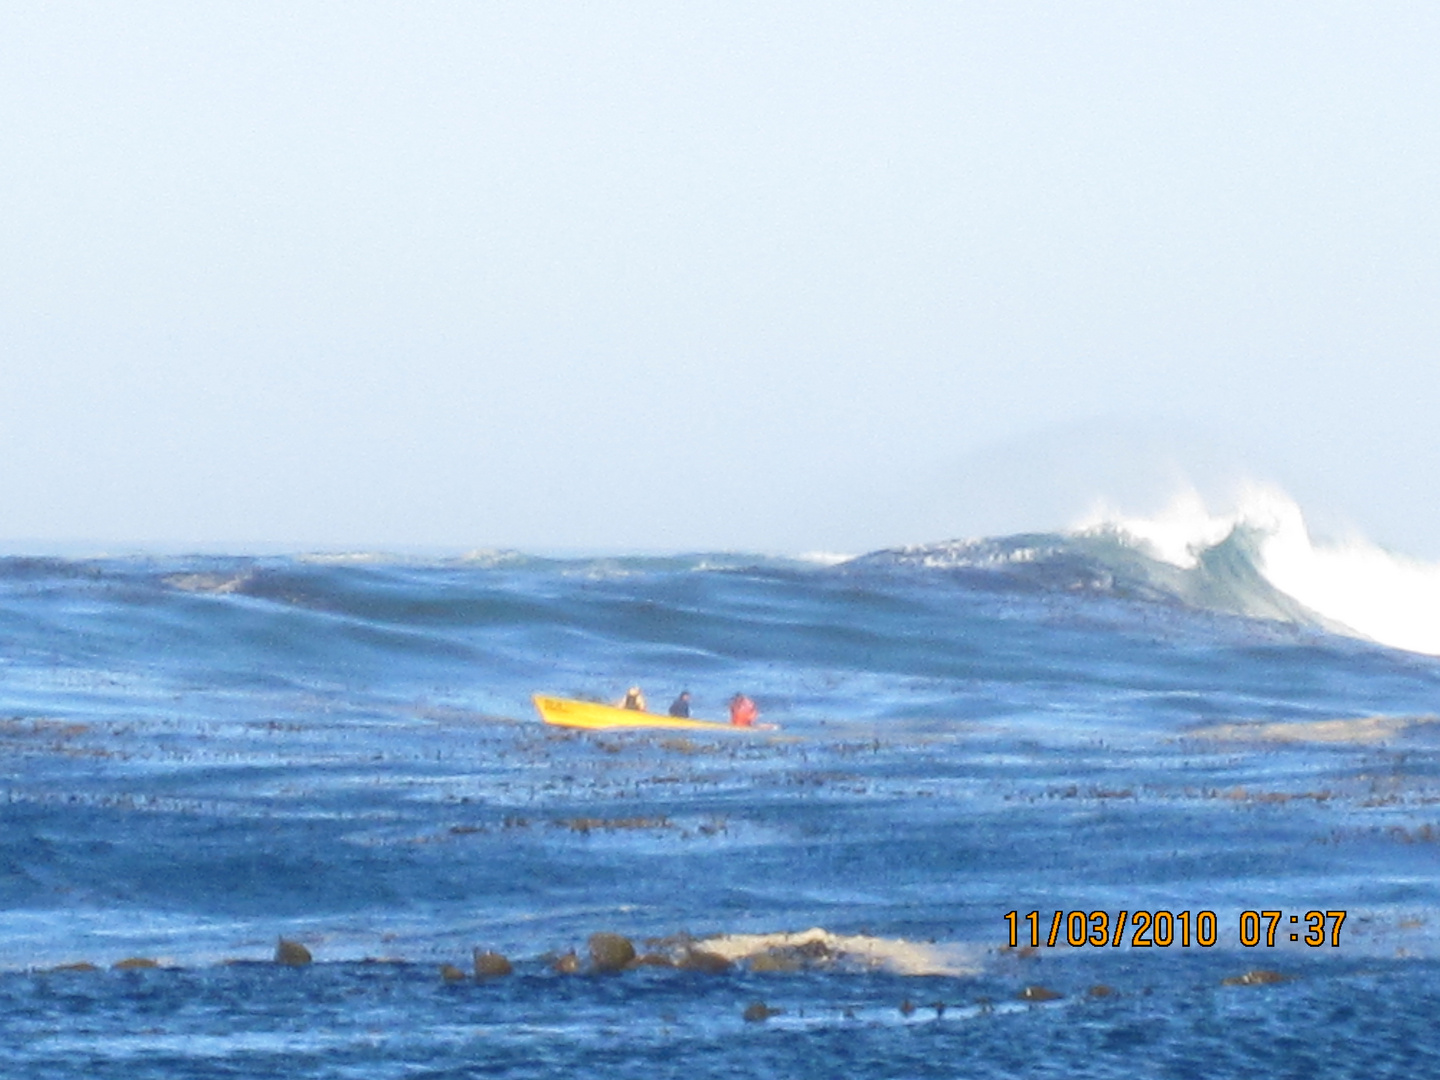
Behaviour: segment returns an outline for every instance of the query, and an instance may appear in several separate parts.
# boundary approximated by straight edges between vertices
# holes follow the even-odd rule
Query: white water
[[[1078,527],[1080,531],[1112,530],[1128,536],[1150,554],[1179,567],[1193,568],[1202,552],[1225,540],[1237,526],[1249,528],[1261,535],[1258,569],[1272,585],[1323,617],[1375,642],[1409,651],[1440,655],[1440,565],[1393,554],[1360,537],[1334,542],[1316,542],[1310,534],[1300,507],[1285,493],[1273,487],[1250,485],[1242,490],[1232,510],[1213,514],[1194,490],[1183,492],[1161,513],[1152,517],[1130,517],[1102,507]]]

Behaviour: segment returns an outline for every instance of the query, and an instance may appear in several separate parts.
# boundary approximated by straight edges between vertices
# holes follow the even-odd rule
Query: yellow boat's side
[[[559,726],[586,729],[643,728],[724,730],[730,731],[741,730],[727,723],[666,716],[618,708],[598,703],[538,695],[533,695],[533,700],[545,723]]]

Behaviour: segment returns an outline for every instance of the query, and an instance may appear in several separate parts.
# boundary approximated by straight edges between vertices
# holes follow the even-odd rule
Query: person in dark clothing
[[[668,711],[670,716],[680,718],[689,718],[691,714],[690,709],[691,696],[688,690],[683,690],[671,704]]]

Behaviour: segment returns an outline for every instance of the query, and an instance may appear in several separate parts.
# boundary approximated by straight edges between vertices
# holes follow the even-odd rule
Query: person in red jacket
[[[730,721],[733,726],[749,727],[754,726],[758,713],[758,708],[752,700],[742,693],[736,693],[730,701]]]

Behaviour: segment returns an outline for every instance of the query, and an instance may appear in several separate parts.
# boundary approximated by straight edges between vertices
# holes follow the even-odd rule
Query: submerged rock
[[[501,954],[489,951],[483,952],[477,949],[474,953],[474,972],[477,979],[486,979],[506,976],[512,973],[512,966],[508,959]]]
[[[112,968],[116,970],[132,970],[158,968],[158,962],[152,959],[139,957],[130,957],[116,962]]]
[[[789,973],[833,966],[840,956],[823,938],[790,943],[773,945],[762,952],[752,954],[747,964],[752,972]]]
[[[781,1014],[783,1010],[769,1007],[762,1000],[756,1000],[749,1004],[742,1014],[744,1021],[753,1023],[766,1021],[772,1016]]]
[[[651,952],[639,955],[627,965],[630,969],[649,967],[662,967],[671,968],[675,967],[675,962],[669,955]]]
[[[1022,989],[1017,996],[1021,1000],[1032,1002],[1042,1002],[1056,1000],[1062,998],[1063,994],[1040,985],[1032,985]]]
[[[1102,998],[1110,996],[1115,993],[1112,988],[1103,984],[1096,984],[1088,990],[1089,996],[1093,998]]]
[[[1275,984],[1286,981],[1289,977],[1275,971],[1256,969],[1239,976],[1228,977],[1221,980],[1223,986],[1246,986]]]
[[[96,965],[87,961],[79,962],[61,965],[46,969],[43,969],[41,973],[47,974],[56,973],[85,972],[94,972],[99,970]]]
[[[732,964],[728,958],[718,953],[700,949],[688,949],[677,962],[675,966],[683,970],[714,974],[726,972],[731,968]]]
[[[440,968],[440,975],[443,981],[448,982],[456,982],[465,980],[467,976],[463,970],[451,964],[443,964]]]
[[[301,943],[295,941],[279,938],[274,958],[275,963],[288,966],[301,966],[310,964],[313,958],[309,950]]]
[[[751,972],[762,973],[795,973],[804,969],[804,962],[797,956],[783,951],[771,950],[751,957],[748,962],[748,967]]]
[[[588,943],[593,969],[601,973],[611,973],[620,971],[636,959],[636,950],[629,939],[617,934],[602,932],[591,935]]]
[[[552,971],[561,974],[577,974],[580,969],[580,959],[573,949],[564,954],[551,958],[549,965]]]

